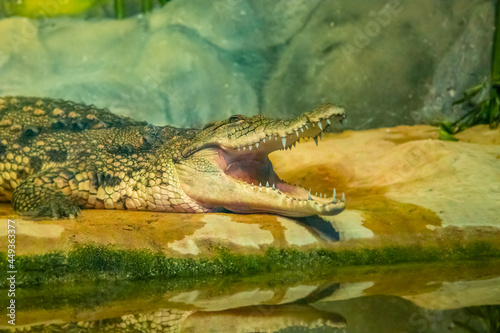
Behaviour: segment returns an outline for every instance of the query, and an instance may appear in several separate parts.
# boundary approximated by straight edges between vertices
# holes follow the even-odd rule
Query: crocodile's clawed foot
[[[55,219],[66,218],[73,219],[80,215],[81,211],[79,207],[77,206],[66,197],[61,195],[62,196],[57,196],[51,200],[43,203],[39,205],[31,211],[22,212],[21,214],[32,218],[40,218],[47,217]]]

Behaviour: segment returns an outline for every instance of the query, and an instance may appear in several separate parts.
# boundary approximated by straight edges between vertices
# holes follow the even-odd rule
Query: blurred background
[[[362,129],[405,124],[452,122],[469,112],[470,104],[451,105],[468,89],[487,80],[490,72],[495,19],[495,1],[487,0],[420,1],[402,0],[351,1],[347,0],[222,0],[214,1],[192,0],[155,1],[151,0],[3,0],[0,5],[0,95],[25,95],[61,98],[109,108],[118,113],[149,121],[158,125],[196,126],[234,114],[263,114],[281,117],[294,115],[327,102],[344,105],[350,114],[345,129]]]

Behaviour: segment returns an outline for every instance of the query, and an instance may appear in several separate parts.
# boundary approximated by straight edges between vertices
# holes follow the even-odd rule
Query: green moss
[[[90,309],[94,311],[99,307],[119,307],[125,304],[133,304],[137,307],[149,306],[152,310],[158,306],[166,307],[165,300],[184,292],[198,291],[201,298],[226,297],[244,291],[259,289],[264,290],[274,290],[278,293],[292,286],[305,285],[327,286],[336,288],[340,283],[354,283],[364,281],[373,281],[377,289],[370,291],[376,293],[403,290],[408,287],[407,276],[413,276],[411,290],[425,292],[430,291],[428,281],[456,281],[495,277],[500,273],[499,260],[437,262],[433,263],[412,263],[397,265],[386,265],[370,266],[362,265],[338,267],[329,267],[329,269],[309,269],[285,271],[275,271],[250,275],[245,277],[236,274],[186,277],[178,277],[174,279],[154,278],[145,280],[83,281],[72,281],[61,283],[49,283],[37,286],[25,286],[16,289],[16,296],[20,311],[53,310],[72,313],[75,309]],[[311,296],[322,295],[322,293]]]
[[[81,246],[67,253],[50,253],[42,255],[25,255],[16,257],[17,281],[18,286],[36,285],[53,282],[70,281],[133,280],[186,278],[195,277],[228,275],[247,276],[259,273],[282,271],[306,270],[311,271],[330,271],[338,267],[357,265],[389,265],[408,262],[425,262],[471,260],[500,257],[500,249],[484,241],[476,241],[465,243],[452,243],[446,246],[424,247],[416,245],[404,246],[389,246],[378,248],[331,250],[318,250],[304,251],[269,248],[264,255],[246,255],[234,254],[225,249],[219,251],[211,258],[194,259],[190,258],[169,258],[162,253],[145,250],[120,250],[116,248],[91,245]],[[0,253],[0,264],[3,270],[6,266],[7,258],[5,253]],[[2,281],[0,286],[5,288],[6,282]]]

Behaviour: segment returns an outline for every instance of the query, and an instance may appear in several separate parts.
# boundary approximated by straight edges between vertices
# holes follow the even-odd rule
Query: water
[[[500,332],[500,261],[480,261],[449,264],[404,265],[389,267],[358,267],[335,270],[326,274],[303,274],[295,272],[249,277],[211,277],[182,280],[123,281],[91,283],[76,282],[59,285],[48,284],[41,287],[19,289],[16,328],[30,327],[34,332],[88,332],[112,331],[127,332]]]

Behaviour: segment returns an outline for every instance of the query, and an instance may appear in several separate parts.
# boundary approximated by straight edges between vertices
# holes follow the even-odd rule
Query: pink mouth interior
[[[308,197],[308,191],[301,187],[290,185],[282,181],[276,173],[274,172],[272,164],[267,155],[262,155],[250,153],[246,154],[240,154],[236,156],[232,156],[220,149],[219,154],[219,162],[222,170],[224,170],[226,175],[234,179],[238,179],[250,184],[266,186],[267,182],[271,187],[274,183],[276,188],[285,194],[298,198],[307,199]]]

